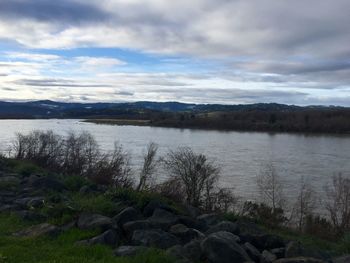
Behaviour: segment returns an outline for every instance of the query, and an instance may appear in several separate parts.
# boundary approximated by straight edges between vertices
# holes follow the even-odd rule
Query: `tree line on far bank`
[[[322,208],[328,215],[324,216],[317,213],[318,208],[317,196],[310,183],[302,177],[299,184],[294,187],[297,192],[296,199],[287,201],[284,195],[284,184],[272,163],[266,165],[256,177],[256,182],[260,197],[258,202],[240,200],[234,193],[231,188],[223,188],[219,186],[220,174],[220,169],[217,164],[210,160],[203,154],[197,153],[187,147],[171,150],[164,156],[157,156],[158,149],[156,143],[150,143],[144,151],[142,167],[137,171],[132,169],[130,163],[131,157],[120,144],[115,143],[113,151],[107,153],[102,151],[92,135],[86,132],[77,133],[71,132],[64,136],[56,134],[52,131],[34,131],[28,134],[17,134],[9,153],[9,157],[32,162],[51,171],[68,176],[77,175],[88,179],[95,183],[115,188],[129,188],[138,191],[148,191],[157,192],[166,197],[178,202],[195,207],[207,212],[220,212],[251,219],[272,227],[280,226],[292,228],[303,233],[316,235],[322,238],[332,238],[336,239],[346,236],[350,231],[350,179],[341,174],[333,175],[331,184],[325,185],[324,190]],[[155,177],[159,169],[167,175],[167,180],[160,182]]]

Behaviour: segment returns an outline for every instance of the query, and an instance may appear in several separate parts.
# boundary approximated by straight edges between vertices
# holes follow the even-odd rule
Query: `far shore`
[[[85,122],[97,124],[119,125],[124,125],[141,126],[150,126],[151,124],[150,120],[144,120],[126,119],[86,119],[82,121]]]

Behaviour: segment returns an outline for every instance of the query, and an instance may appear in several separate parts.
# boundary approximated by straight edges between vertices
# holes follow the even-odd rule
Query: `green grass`
[[[23,263],[39,263],[43,262],[58,263],[62,262],[67,263],[111,262],[120,263],[170,263],[175,262],[163,253],[165,252],[154,249],[149,249],[134,257],[127,257],[123,258],[113,256],[113,249],[109,247],[100,245],[94,246],[81,246],[75,245],[75,242],[84,239],[89,238],[98,234],[93,231],[85,231],[74,229],[64,232],[56,238],[43,237],[37,238],[21,238],[11,236],[11,233],[21,230],[29,225],[12,215],[6,214],[0,214],[0,263]]]

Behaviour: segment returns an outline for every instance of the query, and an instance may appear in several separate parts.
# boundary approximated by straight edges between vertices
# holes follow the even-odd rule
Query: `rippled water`
[[[294,196],[296,187],[302,175],[315,187],[316,191],[322,192],[324,184],[328,182],[333,174],[341,172],[346,176],[350,176],[350,136],[335,136],[257,133],[253,132],[230,132],[148,127],[99,125],[81,122],[77,120],[0,120],[0,149],[6,150],[17,132],[27,133],[35,129],[51,129],[57,133],[64,134],[70,131],[88,131],[93,134],[103,149],[108,150],[113,148],[114,141],[119,141],[132,156],[133,168],[137,169],[141,162],[142,152],[150,141],[156,142],[159,146],[159,153],[164,154],[170,149],[174,149],[180,146],[191,146],[195,151],[203,153],[216,161],[221,168],[221,184],[227,187],[233,187],[238,194],[246,198],[256,198],[255,178],[262,166],[268,162],[274,163],[286,186],[286,192],[288,196]],[[161,173],[158,177],[165,177]]]

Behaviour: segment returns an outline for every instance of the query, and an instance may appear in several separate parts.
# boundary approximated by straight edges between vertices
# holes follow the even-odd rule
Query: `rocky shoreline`
[[[197,208],[189,207],[184,207],[182,212],[158,200],[152,200],[141,209],[125,203],[124,208],[112,217],[101,214],[81,211],[70,223],[58,226],[48,223],[38,209],[47,203],[47,193],[56,192],[63,196],[67,190],[63,182],[54,177],[34,175],[26,176],[0,171],[0,184],[7,187],[2,187],[0,193],[0,213],[13,213],[21,219],[39,223],[12,234],[16,237],[39,237],[45,235],[56,237],[61,233],[73,228],[88,230],[97,229],[99,234],[91,238],[76,242],[76,246],[89,246],[100,244],[113,247],[115,256],[132,256],[150,247],[165,250],[169,257],[175,258],[178,263],[202,262],[219,263],[247,262],[270,263],[319,263],[326,262],[343,263],[350,262],[350,256],[345,256],[334,258],[327,252],[305,248],[298,242],[291,240],[285,240],[278,236],[269,234],[256,224],[242,220],[228,221],[218,214],[200,214]],[[105,189],[100,187],[92,188],[84,185],[79,192],[87,194],[92,191],[102,194]]]

